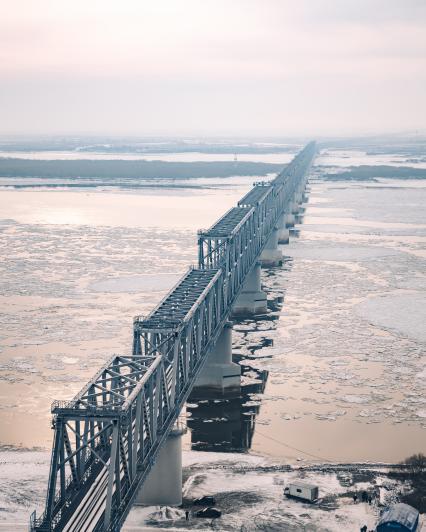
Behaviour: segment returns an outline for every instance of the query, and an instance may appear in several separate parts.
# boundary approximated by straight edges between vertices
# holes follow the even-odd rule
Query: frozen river
[[[425,339],[426,181],[322,182],[319,168],[314,172],[306,212],[293,232],[290,245],[282,247],[286,259],[283,267],[262,272],[271,312],[265,319],[235,323],[234,354],[245,369],[243,400],[235,402],[191,404],[187,413],[190,432],[185,443],[186,449],[222,450],[226,441],[234,451],[245,451],[286,462],[305,461],[397,461],[426,448]],[[227,179],[200,189],[124,191],[4,190],[0,192],[0,328],[0,440],[3,445],[28,448],[39,447],[39,451],[15,454],[29,463],[15,478],[8,474],[0,485],[0,498],[8,502],[33,474],[47,481],[48,450],[51,445],[50,404],[53,399],[70,399],[112,353],[130,351],[132,316],[148,313],[191,263],[196,261],[196,229],[208,227],[249,189],[254,178]],[[43,494],[29,495],[29,508],[40,502]],[[26,503],[15,503],[17,513],[27,512]],[[0,519],[11,521],[8,511],[1,511]],[[333,152],[333,164],[339,164]]]

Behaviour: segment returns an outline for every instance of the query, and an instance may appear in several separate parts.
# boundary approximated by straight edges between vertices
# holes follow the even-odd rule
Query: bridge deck
[[[282,183],[286,181],[297,173],[301,175],[307,170],[315,154],[316,148],[315,142],[310,142],[304,149],[300,151],[292,161],[277,176],[272,182],[277,184]]]
[[[191,269],[179,282],[174,288],[146,318],[137,318],[138,325],[146,330],[167,329],[174,329],[180,325],[196,303],[199,298],[216,276],[218,271],[217,269],[207,270]]]
[[[237,229],[251,211],[251,207],[233,207],[209,229],[201,233],[203,237],[210,238],[224,238],[232,235]]]
[[[248,206],[252,207],[257,205],[263,201],[271,191],[271,185],[267,184],[259,184],[251,189],[238,203],[239,206]]]

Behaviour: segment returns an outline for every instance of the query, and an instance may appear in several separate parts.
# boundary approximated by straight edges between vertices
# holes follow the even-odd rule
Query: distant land
[[[100,137],[57,137],[21,138],[8,138],[0,136],[0,151],[38,152],[43,151],[73,151],[79,153],[89,152],[102,153],[112,153],[153,154],[197,152],[195,153],[234,154],[256,153],[260,154],[279,153],[293,153],[302,148],[305,142],[285,142],[275,139],[260,139],[256,141],[248,139],[195,139],[139,138]]]
[[[224,178],[234,176],[244,176],[263,177],[269,174],[277,174],[286,166],[282,164],[244,161],[215,161],[181,162],[134,160],[41,160],[0,157],[0,178],[36,178],[49,180],[48,186],[91,187],[103,185],[129,187],[146,187],[145,180],[182,180],[198,178]],[[377,178],[410,179],[426,179],[426,169],[407,166],[373,165],[362,165],[344,168],[331,166],[318,166],[320,178],[331,181],[345,180],[373,180]],[[38,185],[37,184],[10,184],[16,188],[25,188],[29,186],[46,186],[46,183]],[[50,182],[55,179],[79,180],[68,184]],[[101,180],[101,183],[89,182],[94,179]]]
[[[216,162],[177,162],[134,160],[42,160],[11,158],[0,158],[0,177],[59,178],[92,178],[113,179],[117,178],[136,179],[180,179],[241,176],[264,176],[270,173],[277,173],[283,169],[285,165],[279,164],[256,162],[234,162],[230,161]]]
[[[369,165],[362,165],[358,166],[351,166],[346,169],[336,172],[331,172],[323,174],[321,177],[327,180],[373,180],[376,178],[412,179],[426,179],[426,169],[409,167],[409,166],[370,165]],[[327,167],[323,167],[325,171]]]

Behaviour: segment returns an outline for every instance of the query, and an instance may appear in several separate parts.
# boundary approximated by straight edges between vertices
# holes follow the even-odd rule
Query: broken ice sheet
[[[270,300],[283,295],[284,303],[275,329],[265,320],[248,320],[233,329],[238,355],[256,358],[256,368],[270,370],[260,414],[272,424],[280,417],[265,412],[266,407],[282,413],[312,410],[297,422],[304,430],[315,414],[330,413],[347,408],[346,425],[353,416],[362,424],[373,417],[356,416],[360,409],[371,408],[379,419],[393,421],[401,419],[406,431],[408,422],[421,428],[424,419],[415,413],[424,411],[424,404],[417,400],[424,395],[424,348],[415,338],[357,312],[357,306],[379,296],[393,296],[392,290],[422,291],[424,262],[401,250],[401,236],[404,232],[404,246],[418,247],[418,241],[409,242],[409,234],[418,239],[422,226],[396,226],[393,221],[419,223],[424,214],[424,190],[405,188],[399,192],[410,208],[401,208],[392,191],[381,189],[382,204],[377,204],[378,193],[359,183],[345,183],[344,189],[332,183],[311,184],[317,213],[306,213],[306,222],[319,231],[301,231],[297,242],[294,237],[284,253],[294,257],[280,269],[262,271],[262,280]],[[9,223],[0,243],[1,252],[7,261],[0,264],[2,306],[6,312],[0,319],[2,331],[0,363],[7,365],[11,359],[22,357],[47,376],[67,372],[51,368],[58,353],[58,364],[67,364],[65,357],[78,360],[72,370],[78,370],[84,383],[111,352],[130,349],[129,333],[133,314],[148,312],[157,301],[153,301],[152,292],[119,292],[141,277],[183,271],[196,255],[195,231],[114,227],[93,227],[49,226]],[[12,365],[2,371],[2,378],[20,379],[37,386],[42,377],[24,365],[19,372]],[[44,382],[44,402],[38,405],[38,410],[49,412],[49,389],[66,397],[67,387]],[[332,429],[336,430],[335,447],[340,448],[346,434],[338,426],[342,418],[337,416]],[[37,348],[45,348],[51,359],[39,354],[33,357]],[[393,413],[376,406],[379,401],[383,407],[392,405]],[[374,388],[387,396],[371,395]],[[338,219],[349,218],[343,226]],[[110,280],[113,284],[95,285]],[[264,345],[269,340],[274,346]]]
[[[315,413],[315,417],[320,420],[335,421],[340,417],[346,415],[347,411],[342,409],[338,409],[340,410],[331,411],[326,413]]]

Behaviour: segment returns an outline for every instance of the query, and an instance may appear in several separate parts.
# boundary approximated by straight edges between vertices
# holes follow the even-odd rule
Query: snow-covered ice
[[[370,299],[357,305],[355,310],[360,316],[369,321],[382,327],[394,330],[400,334],[426,344],[426,299],[423,292],[418,292],[409,294],[397,294],[385,295]]]

